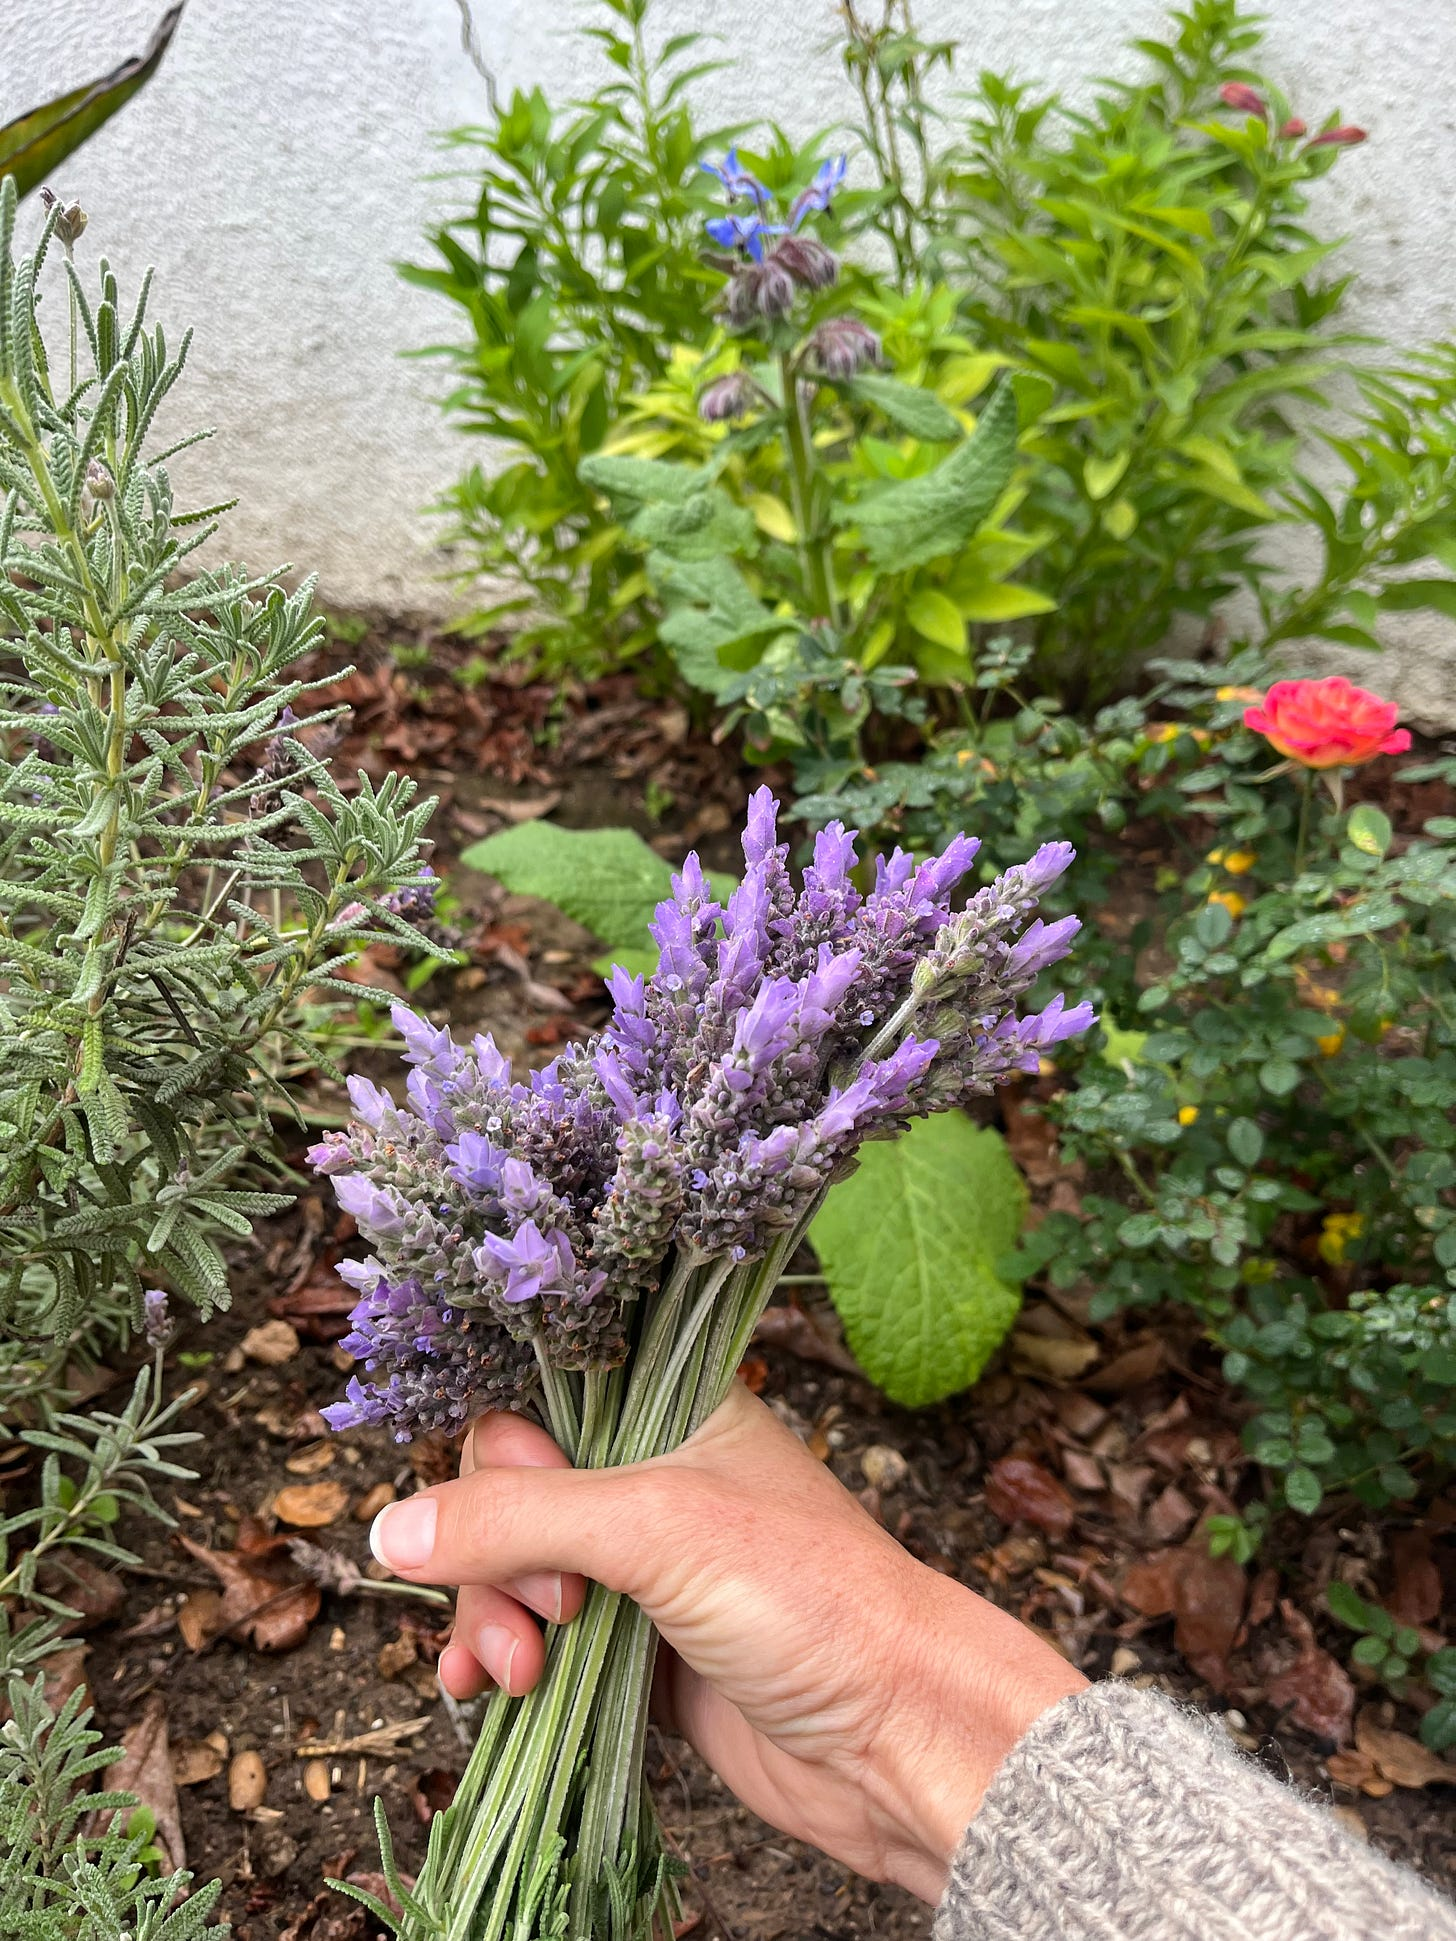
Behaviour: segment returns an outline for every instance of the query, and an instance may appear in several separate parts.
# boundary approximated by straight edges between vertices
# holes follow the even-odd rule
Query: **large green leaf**
[[[971,436],[932,471],[892,485],[835,513],[840,521],[858,526],[872,565],[887,571],[900,571],[958,552],[990,515],[1011,477],[1016,455],[1017,413],[1014,390],[1003,381],[992,395]]]
[[[950,442],[961,437],[961,423],[954,413],[931,391],[884,374],[864,373],[851,380],[847,388],[853,397],[872,406],[893,424],[921,441]]]
[[[721,557],[688,562],[657,551],[647,561],[649,578],[669,603],[669,610],[659,628],[659,638],[672,650],[680,672],[691,685],[720,699],[737,678],[736,671],[726,666],[720,657],[721,650],[741,641],[749,641],[783,631],[785,622],[765,607],[733,562]]]
[[[866,1371],[893,1401],[912,1407],[924,1406],[972,1385],[1011,1326],[1020,1304],[1020,1290],[997,1275],[996,1261],[1013,1248],[1020,1233],[1028,1197],[1026,1186],[999,1133],[976,1128],[959,1113],[947,1112],[917,1123],[900,1139],[864,1145],[856,1173],[832,1189],[810,1233],[850,1346]]]
[[[105,123],[144,85],[159,65],[180,21],[184,4],[176,4],[162,17],[145,51],[122,62],[109,73],[15,119],[0,128],[0,175],[14,176],[21,197],[47,178],[66,158]]]
[[[508,828],[469,847],[460,858],[465,865],[496,876],[509,890],[548,901],[598,937],[615,959],[624,960],[635,973],[654,964],[648,929],[657,904],[671,894],[672,866],[629,829],[570,830],[539,819]],[[732,879],[714,873],[710,878],[716,895],[724,896],[732,890]]]
[[[579,478],[610,498],[641,505],[657,504],[682,505],[709,484],[709,477],[701,468],[667,461],[598,454],[582,460],[578,468]]]

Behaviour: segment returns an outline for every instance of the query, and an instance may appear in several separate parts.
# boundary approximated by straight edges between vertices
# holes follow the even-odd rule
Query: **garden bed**
[[[1233,1736],[1277,1771],[1328,1798],[1375,1843],[1450,1890],[1456,1861],[1447,1782],[1413,1739],[1417,1718],[1372,1688],[1351,1690],[1321,1596],[1338,1562],[1382,1569],[1414,1624],[1439,1615],[1456,1505],[1438,1503],[1419,1527],[1410,1516],[1330,1511],[1276,1530],[1249,1572],[1191,1540],[1200,1517],[1233,1506],[1246,1468],[1237,1410],[1192,1322],[1139,1312],[1089,1329],[1084,1302],[1032,1289],[1012,1341],[974,1392],[927,1411],[898,1411],[857,1375],[812,1282],[789,1291],[801,1304],[771,1313],[744,1376],[910,1550],[1032,1622],[1090,1675],[1138,1678],[1223,1711]],[[430,1668],[446,1612],[382,1589],[307,1589],[288,1534],[372,1582],[362,1504],[450,1474],[451,1450],[429,1440],[401,1449],[375,1430],[325,1440],[317,1408],[339,1392],[345,1291],[330,1272],[351,1231],[315,1188],[291,1212],[264,1224],[238,1266],[232,1313],[182,1335],[174,1386],[195,1382],[196,1480],[177,1492],[178,1532],[138,1531],[145,1568],[128,1581],[125,1603],[90,1634],[86,1672],[104,1731],[120,1737],[160,1698],[179,1777],[217,1770],[180,1788],[180,1823],[192,1869],[224,1879],[223,1906],[241,1940],[344,1941],[372,1924],[322,1886],[325,1874],[373,1871],[372,1800],[385,1800],[407,1872],[419,1861],[428,1811],[444,1802],[466,1756],[470,1725],[441,1700]],[[604,1015],[590,938],[558,914],[453,865],[460,848],[512,821],[546,812],[573,826],[631,825],[676,860],[690,843],[726,863],[751,777],[693,728],[677,702],[644,703],[625,678],[567,696],[487,667],[459,644],[425,638],[392,657],[368,637],[349,647],[363,669],[344,688],[354,713],[337,769],[406,767],[442,799],[433,829],[468,964],[436,974],[414,1001],[466,1031],[490,1029],[509,1055],[537,1062]],[[728,1937],[921,1935],[927,1915],[903,1893],[868,1886],[752,1820],[677,1746],[657,1741],[650,1762],[664,1821],[690,1869],[684,1932]],[[1075,1212],[1084,1184],[1033,1107],[1040,1079],[993,1106],[1031,1185],[1035,1213]],[[265,1791],[250,1805],[229,1802],[235,1760],[261,1754]],[[408,966],[377,951],[362,974],[402,983]],[[219,1569],[257,1594],[218,1610]],[[310,1105],[325,1120],[342,1101],[320,1086]],[[365,1029],[349,1055],[364,1069],[373,1057]],[[1130,868],[1157,868],[1127,837]],[[155,1772],[131,1783],[155,1804]]]

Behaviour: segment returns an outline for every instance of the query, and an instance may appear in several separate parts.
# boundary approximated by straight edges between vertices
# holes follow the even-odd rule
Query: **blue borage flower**
[[[656,1286],[672,1262],[755,1260],[802,1222],[866,1137],[892,1132],[913,1116],[961,1104],[1016,1072],[1034,1072],[1044,1051],[1092,1024],[1092,1007],[1055,998],[1042,1011],[1020,1015],[1017,1000],[1070,948],[1079,920],[1035,918],[1035,905],[1073,860],[1071,845],[1054,842],[951,907],[980,845],[963,835],[922,863],[900,849],[874,860],[874,888],[860,892],[853,833],[834,823],[819,834],[800,887],[790,877],[771,792],[761,788],[749,803],[742,880],[722,904],[690,855],[651,927],[660,962],[649,977],[612,972],[613,1017],[602,1032],[520,1081],[488,1036],[469,1047],[400,1004],[393,1013],[410,1070],[402,1106],[365,1078],[349,1080],[354,1120],[310,1151],[374,1253],[339,1270],[361,1292],[346,1345],[366,1371],[326,1414],[333,1426],[386,1422],[400,1440],[427,1429],[455,1429],[484,1407],[525,1406],[546,1368],[610,1367],[625,1354],[632,1305]]]

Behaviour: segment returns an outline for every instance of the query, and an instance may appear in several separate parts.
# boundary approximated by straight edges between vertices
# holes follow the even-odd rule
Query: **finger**
[[[543,1428],[520,1414],[501,1411],[482,1416],[474,1422],[462,1445],[460,1464],[461,1476],[472,1475],[482,1468],[501,1467],[570,1468],[570,1460]],[[585,1581],[579,1574],[533,1573],[500,1585],[548,1622],[568,1622],[578,1614],[585,1594]]]
[[[661,1559],[664,1534],[652,1507],[663,1496],[662,1482],[644,1467],[593,1472],[563,1468],[489,1467],[418,1493],[379,1512],[369,1538],[376,1557],[399,1574],[417,1582],[500,1587],[547,1571],[577,1578],[576,1603],[580,1603],[580,1576],[591,1576],[611,1589],[629,1591],[652,1576]]]
[[[544,1642],[539,1627],[515,1599],[492,1587],[476,1586],[460,1599],[450,1644],[442,1655],[438,1672],[445,1683],[447,1669],[470,1684],[476,1684],[466,1662],[471,1660],[488,1681],[517,1696],[531,1688],[538,1680],[544,1667]],[[453,1682],[446,1685],[454,1696],[461,1696]],[[477,1684],[470,1697],[483,1686]]]
[[[492,1688],[493,1681],[467,1648],[452,1643],[447,1645],[441,1653],[437,1666],[437,1677],[442,1688],[448,1696],[460,1703],[470,1702]]]

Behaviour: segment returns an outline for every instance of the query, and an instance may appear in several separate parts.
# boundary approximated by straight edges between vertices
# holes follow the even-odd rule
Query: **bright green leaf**
[[[1372,805],[1363,803],[1356,806],[1349,815],[1346,832],[1348,840],[1354,848],[1366,855],[1383,856],[1389,848],[1393,833],[1390,819],[1384,812]]]
[[[852,380],[848,388],[855,398],[872,406],[898,428],[924,442],[951,442],[962,438],[961,421],[934,393],[884,374],[864,373]]]
[[[1090,455],[1084,463],[1083,472],[1084,485],[1088,495],[1093,501],[1100,501],[1108,496],[1121,479],[1127,468],[1131,452],[1124,450],[1110,457]]]
[[[905,1136],[863,1146],[857,1173],[833,1188],[810,1233],[851,1348],[867,1371],[892,1399],[905,1406],[925,1406],[974,1383],[1020,1307],[1020,1290],[998,1276],[995,1263],[1017,1242],[1027,1202],[1026,1185],[997,1132],[977,1128],[956,1112],[913,1123]]]

